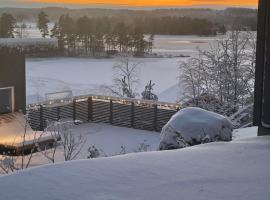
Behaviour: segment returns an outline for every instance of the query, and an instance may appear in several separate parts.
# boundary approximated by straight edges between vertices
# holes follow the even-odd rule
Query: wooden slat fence
[[[39,104],[29,105],[28,110],[28,115],[30,124],[34,130],[44,130],[48,121],[57,121],[63,119],[72,119],[74,122],[79,121],[83,123],[92,122],[109,124],[117,126],[145,130],[160,132],[162,128],[180,108],[179,104],[166,103],[153,101],[123,98],[103,96],[95,96],[91,95],[89,96],[85,96],[75,97],[71,99],[63,99],[61,100],[44,102]]]

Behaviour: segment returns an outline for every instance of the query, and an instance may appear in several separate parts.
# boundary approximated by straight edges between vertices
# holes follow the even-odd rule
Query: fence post
[[[154,130],[157,131],[158,131],[158,124],[157,122],[158,118],[157,120],[158,116],[158,106],[156,105],[154,105]]]
[[[110,124],[113,124],[113,100],[110,100]]]
[[[44,106],[40,105],[40,130],[43,131],[44,130],[43,117],[43,107]]]
[[[133,101],[131,104],[131,127],[134,128],[134,111],[135,105]]]
[[[75,124],[76,118],[76,100],[73,100],[73,120]]]
[[[60,107],[57,107],[57,119],[59,122],[60,118]]]
[[[88,99],[88,122],[93,121],[93,99],[94,98],[90,97]]]

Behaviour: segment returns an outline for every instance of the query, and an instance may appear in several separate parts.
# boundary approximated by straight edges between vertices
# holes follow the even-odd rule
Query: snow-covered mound
[[[169,122],[163,127],[161,135],[161,140],[159,148],[161,150],[175,149],[182,148],[187,146],[192,145],[217,141],[231,141],[232,137],[233,125],[228,119],[221,115],[208,111],[204,110],[200,108],[190,107],[181,110],[173,116]]]
[[[183,199],[194,200],[269,200],[270,194],[269,186],[270,184],[270,175],[269,171],[270,161],[270,136],[263,137],[253,137],[230,142],[222,142],[200,145],[178,150],[157,152],[140,153],[114,157],[89,160],[76,161],[53,165],[48,165],[23,171],[7,176],[0,177],[1,199],[10,200],[46,200],[50,199],[65,200],[69,199],[78,200],[87,200],[91,199],[96,200],[162,200],[166,199],[175,200]]]

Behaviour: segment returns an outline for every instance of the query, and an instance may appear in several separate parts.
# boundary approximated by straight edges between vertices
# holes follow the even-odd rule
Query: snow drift
[[[232,141],[232,136],[233,126],[231,122],[225,117],[216,113],[204,110],[200,108],[190,107],[181,110],[173,116],[169,122],[163,127],[161,134],[161,140],[160,144],[159,149],[162,150],[176,149],[203,143],[207,143],[217,141]]]
[[[170,151],[154,152],[131,154],[106,158],[68,162],[52,165],[48,165],[18,172],[11,175],[0,177],[1,199],[10,200],[46,200],[50,199],[65,200],[139,200],[162,200],[166,199],[175,200],[183,199],[192,200],[269,200],[270,194],[269,188],[270,182],[270,175],[269,171],[270,161],[269,150],[270,152],[270,136],[263,137],[251,137],[230,142],[223,142],[201,145],[183,149]],[[243,134],[248,135],[249,129],[244,129]],[[253,135],[256,135],[256,129],[251,129]]]

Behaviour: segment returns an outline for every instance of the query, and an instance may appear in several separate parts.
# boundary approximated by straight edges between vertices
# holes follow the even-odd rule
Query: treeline
[[[173,35],[216,35],[218,31],[219,32],[223,33],[227,32],[225,26],[216,24],[204,19],[193,18],[187,17],[166,17],[156,18],[148,17],[143,20],[142,24],[143,28],[147,34]]]
[[[75,53],[91,55],[95,56],[106,53],[107,54],[126,53],[130,53],[136,56],[141,56],[148,52],[152,51],[154,37],[152,34],[149,38],[145,38],[144,31],[142,25],[139,21],[132,24],[127,24],[122,21],[115,20],[112,18],[103,17],[101,18],[93,18],[83,17],[76,19],[71,18],[69,15],[62,15],[59,19],[55,24],[51,32],[51,38],[57,38],[59,42],[59,49],[67,49],[68,54],[73,54]]]
[[[13,38],[15,33],[15,32],[16,21],[15,18],[10,14],[5,13],[1,15],[0,20],[0,38]]]
[[[219,31],[226,32],[225,27],[219,27],[205,20],[186,18],[188,17],[172,17],[154,18],[136,19],[130,22],[126,22],[118,18],[101,17],[95,18],[82,17],[75,19],[67,15],[62,15],[51,31],[51,37],[58,39],[60,48],[62,49],[67,48],[69,53],[73,53],[83,49],[86,54],[90,53],[94,55],[101,52],[108,52],[111,54],[118,52],[128,52],[138,56],[140,56],[146,53],[151,53],[155,34],[182,35],[215,35]],[[150,35],[145,38],[145,34]]]
[[[133,20],[139,18],[143,19],[147,17],[155,18],[166,17],[166,16],[173,17],[183,17],[205,19],[215,24],[221,24],[225,25],[228,30],[233,30],[233,27],[241,25],[244,30],[252,30],[256,31],[257,23],[257,9],[235,8],[228,8],[224,10],[209,9],[199,8],[183,8],[167,9],[141,10],[113,9],[91,8],[75,9],[56,7],[50,7],[46,8],[0,8],[0,15],[4,13],[8,13],[12,14],[19,22],[32,21],[37,18],[38,14],[41,12],[45,12],[49,17],[50,21],[57,21],[61,15],[69,14],[73,18],[77,18],[85,16],[92,18],[95,17],[102,17],[107,16],[120,18],[124,20]]]
[[[68,14],[60,16],[60,17],[50,31],[48,25],[50,22],[48,15],[44,12],[40,12],[37,21],[37,26],[43,37],[49,37],[58,39],[60,52],[65,52],[69,55],[81,55],[102,56],[113,55],[119,53],[129,53],[138,56],[152,53],[154,39],[154,35],[158,34],[163,35],[215,35],[219,32],[224,33],[226,32],[226,27],[220,25],[214,24],[204,19],[195,19],[187,17],[164,17],[154,18],[150,17],[140,18],[136,18],[129,20],[116,17],[85,17],[73,18]],[[10,14],[6,14],[4,13],[1,18],[0,37],[14,37],[15,35],[16,19]],[[22,30],[28,28],[25,26],[21,26],[18,30]],[[17,33],[15,37],[19,37]],[[18,34],[22,37],[23,34]]]

